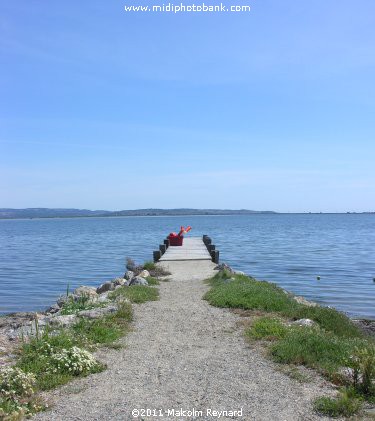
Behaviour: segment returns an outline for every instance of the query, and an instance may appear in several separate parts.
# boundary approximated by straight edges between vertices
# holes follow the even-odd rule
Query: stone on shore
[[[59,307],[63,307],[65,303],[71,300],[76,301],[78,298],[78,296],[74,294],[71,294],[67,295],[61,295],[57,300],[57,304]]]
[[[108,299],[109,293],[111,291],[106,292],[101,294],[100,294],[97,300],[98,303],[105,303],[109,298]]]
[[[125,279],[129,281],[131,281],[134,277],[135,276],[134,272],[129,270],[129,271],[126,272],[124,276]]]
[[[55,304],[51,305],[48,309],[47,307],[46,313],[53,314],[57,313],[61,309],[59,305],[58,304]]]
[[[219,272],[226,271],[230,273],[230,274],[234,274],[237,272],[230,267],[230,266],[225,263],[223,263],[218,265],[214,268],[214,270],[218,270]]]
[[[87,297],[91,299],[91,300],[95,300],[96,299],[98,295],[95,287],[84,286],[80,286],[74,290],[73,294],[80,297]]]
[[[100,294],[105,292],[112,291],[115,289],[115,284],[110,281],[107,281],[99,286],[96,290],[97,293]]]
[[[298,296],[293,296],[293,299],[298,303],[309,307],[313,307],[317,306],[317,303],[310,301],[306,300],[304,297]],[[288,291],[287,294],[289,294]]]
[[[142,270],[139,274],[138,276],[142,278],[146,278],[150,276],[150,274],[148,270]]]
[[[53,316],[49,318],[48,319],[49,324],[53,326],[62,327],[68,327],[72,325],[76,322],[77,316],[73,314],[71,315],[67,315]]]
[[[292,321],[292,325],[294,325],[306,327],[311,327],[317,324],[316,323],[316,322],[310,319],[300,319],[293,322]]]
[[[109,314],[113,313],[117,311],[117,307],[113,305],[110,305],[110,306],[102,308],[98,308],[90,310],[84,310],[77,313],[77,316],[91,319],[95,319],[100,318],[108,314]]]
[[[129,285],[131,286],[138,285],[148,286],[148,281],[142,277],[136,276],[131,281]]]
[[[112,282],[116,285],[114,286],[121,286],[125,284],[126,283],[126,279],[124,278],[119,278],[121,277],[117,278]]]

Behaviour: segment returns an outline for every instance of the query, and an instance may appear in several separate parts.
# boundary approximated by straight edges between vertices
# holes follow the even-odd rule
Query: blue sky
[[[375,211],[375,3],[371,0],[345,1],[255,0],[232,0],[227,4],[251,4],[251,13],[197,14],[124,13],[124,4],[148,4],[146,0],[107,0],[50,2],[33,0],[5,0],[0,3],[0,207],[71,207],[97,209],[132,209],[150,207],[242,208],[288,212],[321,211]],[[150,4],[162,4],[154,0]]]

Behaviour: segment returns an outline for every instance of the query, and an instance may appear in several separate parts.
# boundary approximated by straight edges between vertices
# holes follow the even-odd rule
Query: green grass
[[[282,363],[301,365],[317,369],[330,376],[346,363],[345,362],[359,344],[365,345],[364,340],[341,338],[335,335],[331,332],[327,332],[320,328],[294,327],[289,329],[285,335],[276,343],[271,346],[270,351],[275,361]]]
[[[315,411],[322,415],[326,415],[330,417],[350,417],[355,414],[361,409],[362,403],[362,399],[351,389],[346,389],[341,391],[339,396],[337,398],[323,397],[318,398],[314,402],[314,407]]]
[[[101,308],[105,307],[105,303],[93,303],[89,298],[89,297],[83,295],[79,297],[75,302],[75,300],[71,298],[65,303],[64,304],[60,312],[61,315],[66,315],[75,314],[79,312],[80,311],[86,310],[90,310],[96,308]]]
[[[52,352],[56,352],[66,349],[70,349],[76,346],[83,349],[93,350],[99,345],[111,345],[129,330],[129,323],[132,319],[132,312],[130,303],[119,303],[119,309],[115,313],[96,320],[80,319],[76,324],[69,328],[57,330],[52,332],[47,331],[43,333],[39,339],[35,338],[22,346],[17,364],[23,371],[36,374],[37,378],[37,390],[48,390],[64,384],[70,381],[74,376],[68,373],[52,373],[48,372],[47,368],[50,362],[49,356]],[[91,373],[103,370],[105,367],[99,364],[90,371]]]
[[[148,261],[149,262],[145,262],[143,266],[143,269],[150,271],[152,271],[156,269],[156,264],[154,262]]]
[[[245,332],[248,337],[257,340],[261,339],[274,341],[268,345],[270,354],[275,361],[282,364],[303,365],[317,370],[336,383],[352,387],[362,398],[372,402],[375,398],[375,389],[372,385],[375,378],[375,356],[374,341],[361,332],[346,315],[334,309],[320,306],[307,306],[296,302],[292,296],[274,284],[257,280],[243,275],[234,275],[223,270],[207,281],[212,286],[204,297],[212,306],[260,311],[271,315],[258,318]],[[336,399],[322,398],[316,402],[316,410],[322,413],[343,415],[355,413],[360,407],[360,399],[351,395],[350,389],[346,390]],[[286,326],[278,317],[291,321],[306,318],[316,321],[316,326],[312,327]],[[358,374],[351,379],[345,378],[340,372],[341,368],[351,366]]]
[[[147,277],[146,280],[147,280],[149,285],[153,286],[158,285],[160,284],[159,280],[151,276]]]
[[[132,319],[132,312],[130,304],[126,303],[122,303],[120,308],[116,313],[94,320],[83,318],[71,328],[77,341],[80,346],[91,346],[101,344],[110,344],[117,340],[126,334],[129,329],[129,323]]]
[[[287,375],[291,378],[299,382],[300,383],[306,383],[311,382],[312,378],[311,375],[307,374],[303,372],[297,367],[290,365],[280,365],[279,370]]]
[[[283,338],[287,334],[288,328],[284,325],[280,319],[269,317],[261,317],[252,324],[251,328],[246,331],[246,333],[250,338],[259,339],[271,340]]]
[[[138,303],[136,304],[144,303],[148,301],[154,301],[158,300],[159,296],[159,291],[155,288],[148,286],[137,285],[133,286],[120,288],[112,292],[108,297],[113,300],[119,297],[124,297],[128,299],[133,303]]]
[[[313,307],[306,306],[299,304],[297,307],[293,306],[285,311],[282,312],[283,315],[291,319],[296,320],[306,318],[311,319],[318,323],[320,327],[328,331],[334,332],[338,336],[345,338],[363,338],[364,336],[362,332],[353,323],[346,315],[332,308],[324,307],[318,305]]]
[[[209,281],[212,287],[203,297],[212,305],[219,307],[239,308],[249,310],[262,310],[268,312],[284,312],[298,307],[298,303],[288,295],[280,288],[274,284],[263,281],[259,281],[242,275],[229,275],[224,272],[220,272]],[[234,278],[228,282],[228,278]]]
[[[304,318],[308,318],[314,320],[325,330],[334,332],[337,336],[362,338],[363,334],[351,321],[348,317],[334,309],[320,306],[310,307],[297,303],[290,295],[285,293],[284,290],[274,284],[263,281],[259,281],[242,275],[232,275],[224,271],[220,272],[208,281],[212,287],[203,297],[212,305],[219,307],[239,308],[249,310],[261,310],[267,312],[276,312],[283,316],[293,320]],[[228,282],[229,278],[235,279]]]
[[[20,357],[17,363],[17,366],[27,373],[35,373],[37,380],[37,389],[42,390],[48,390],[64,384],[71,380],[73,376],[66,373],[48,373],[46,369],[49,363],[49,360],[47,354],[49,349],[51,348],[55,350],[70,349],[77,344],[75,340],[67,330],[62,330],[52,334],[46,333],[39,339],[34,338],[28,343],[23,344]]]

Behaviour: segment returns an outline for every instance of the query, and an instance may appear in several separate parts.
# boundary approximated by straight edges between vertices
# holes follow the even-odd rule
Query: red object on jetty
[[[191,228],[189,225],[186,229],[183,227],[181,227],[180,232],[177,234],[173,232],[168,235],[170,236],[167,237],[170,243],[170,246],[182,246],[183,244],[183,234],[188,232],[192,229]]]
[[[169,243],[170,241],[170,246],[182,246],[183,244],[183,236],[175,233],[170,233],[168,237]]]

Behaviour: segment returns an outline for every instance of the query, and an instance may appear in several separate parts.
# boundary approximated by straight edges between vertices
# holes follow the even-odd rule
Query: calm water
[[[169,232],[177,230],[180,225],[192,225],[193,230],[191,234],[196,236],[206,233],[212,237],[221,254],[221,260],[257,278],[272,281],[293,292],[326,305],[331,305],[352,315],[375,319],[375,215],[266,215],[232,216],[157,217],[10,220],[0,220],[0,313],[43,309],[54,301],[59,294],[65,293],[68,282],[73,288],[82,284],[96,286],[102,282],[123,274],[125,257],[129,256],[140,262],[152,259],[152,252]],[[315,280],[319,274],[321,281]]]

